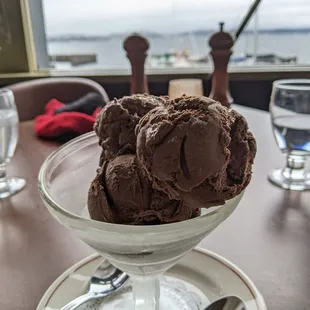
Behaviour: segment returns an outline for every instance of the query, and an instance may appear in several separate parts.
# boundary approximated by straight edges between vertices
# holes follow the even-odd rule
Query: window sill
[[[25,80],[47,77],[73,77],[73,76],[90,78],[100,83],[125,83],[129,81],[130,71],[126,69],[110,70],[96,69],[72,69],[68,70],[43,70],[35,72],[7,73],[0,74],[0,81],[1,85],[11,84]],[[269,66],[242,67],[234,66],[229,68],[229,77],[231,81],[262,80],[272,80],[286,78],[310,78],[310,66],[276,66],[273,65]],[[167,82],[172,79],[179,78],[199,78],[205,80],[209,79],[212,72],[212,67],[205,67],[203,68],[199,68],[147,69],[146,71],[149,82]]]

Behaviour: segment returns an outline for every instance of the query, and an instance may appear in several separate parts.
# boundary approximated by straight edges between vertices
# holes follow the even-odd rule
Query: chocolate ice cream
[[[201,208],[219,205],[239,194],[248,184],[251,178],[252,165],[256,152],[256,143],[243,116],[236,112],[207,97],[191,97],[183,96],[171,101],[166,98],[143,95],[135,95],[110,102],[102,111],[96,122],[95,127],[102,150],[100,167],[89,189],[88,206],[91,218],[95,220],[121,224],[135,224],[139,225],[168,223],[186,220],[198,216]]]
[[[110,161],[104,163],[103,167],[99,169],[96,177],[93,181],[90,188],[88,198],[88,207],[91,218],[95,220],[121,224],[158,224],[182,221],[199,215],[199,210],[188,206],[184,202],[177,200],[170,200],[165,193],[153,189],[149,180],[144,174],[135,155],[123,155],[116,157]]]
[[[223,106],[218,102],[206,97],[191,97],[183,96],[172,101],[163,106],[154,108],[143,117],[136,128],[137,140],[137,156],[141,165],[151,181],[153,187],[166,193],[172,199],[182,200],[194,208],[223,204],[227,200],[239,194],[248,184],[251,178],[252,165],[256,152],[256,143],[253,135],[249,132],[247,123],[243,116],[237,112]]]
[[[165,97],[158,97],[141,94],[130,96],[126,96],[118,100],[115,99],[107,104],[102,110],[98,116],[94,127],[95,131],[99,138],[99,143],[103,150],[101,158],[101,164],[105,159],[109,160],[116,156],[126,154],[136,154],[136,141],[135,128],[142,116],[143,116],[152,109],[163,104],[168,99]]]

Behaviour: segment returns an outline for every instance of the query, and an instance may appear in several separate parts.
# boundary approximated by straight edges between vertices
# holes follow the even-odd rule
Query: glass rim
[[[279,80],[275,80],[273,83],[273,88],[277,88],[291,90],[309,90],[310,92],[310,79],[281,79]]]
[[[61,146],[47,157],[40,169],[38,176],[38,189],[45,203],[49,204],[53,209],[69,219],[83,223],[89,228],[106,232],[113,233],[143,234],[144,233],[150,234],[165,233],[163,232],[170,233],[183,230],[187,228],[189,229],[193,227],[193,222],[195,227],[200,224],[202,225],[206,218],[209,218],[213,216],[218,216],[219,210],[228,204],[234,204],[235,200],[241,200],[245,190],[243,190],[240,194],[229,200],[225,201],[224,205],[217,206],[209,208],[211,211],[198,217],[178,222],[154,225],[133,225],[119,224],[97,221],[90,218],[87,218],[68,211],[57,203],[49,193],[44,181],[45,177],[49,174],[49,167],[58,154],[69,148],[74,144],[87,140],[93,136],[96,137],[95,132],[93,131],[75,138]]]
[[[2,87],[4,88],[0,88],[0,94],[3,93],[13,93],[13,92],[10,88],[6,87]]]

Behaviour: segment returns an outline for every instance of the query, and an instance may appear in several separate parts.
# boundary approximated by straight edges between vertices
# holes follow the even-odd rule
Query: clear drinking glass
[[[15,151],[18,139],[18,124],[19,122],[18,115],[14,100],[14,96],[11,90],[7,89],[0,89],[0,199],[8,197],[18,192],[23,189],[26,183],[25,179],[14,177],[7,177],[6,170],[6,164],[9,163]]]
[[[39,190],[43,200],[48,209],[57,220],[70,229],[79,237],[103,256],[109,260],[111,264],[127,273],[133,281],[133,291],[128,293],[119,292],[112,298],[118,302],[105,304],[103,309],[150,310],[196,310],[200,309],[195,298],[185,290],[181,289],[177,279],[171,282],[160,281],[161,275],[180,260],[187,253],[229,216],[237,206],[241,198],[242,194],[228,201],[224,205],[203,211],[202,215],[196,218],[177,223],[158,225],[141,226],[114,224],[95,221],[90,219],[87,209],[87,195],[90,182],[94,178],[99,161],[100,149],[98,145],[98,137],[93,133],[89,133],[75,139],[63,146],[47,158],[39,173]]]
[[[273,128],[273,132],[278,146],[282,152],[286,155],[286,166],[281,169],[277,169],[269,173],[268,177],[270,181],[276,185],[285,189],[301,191],[310,189],[310,174],[305,167],[307,159],[310,154],[310,79],[302,79],[298,80],[279,80],[274,82],[271,97],[270,106],[270,110]]]

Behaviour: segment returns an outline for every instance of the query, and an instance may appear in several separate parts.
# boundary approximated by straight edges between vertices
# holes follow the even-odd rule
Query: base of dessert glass
[[[7,198],[19,192],[24,188],[26,184],[26,180],[21,178],[15,177],[7,177],[4,182],[0,182],[0,199]]]
[[[269,173],[268,176],[269,181],[275,185],[284,189],[292,190],[297,191],[301,191],[310,190],[310,173],[308,172],[304,173],[303,178],[301,179],[294,179],[286,176],[287,172],[285,167],[284,169],[277,169]]]
[[[192,285],[188,283],[181,280],[170,277],[165,277],[160,278],[160,297],[159,310],[197,310],[201,309],[201,305],[206,301],[207,297],[198,289]],[[98,308],[98,310],[117,310],[122,309],[131,310],[135,310],[133,299],[132,288],[130,284],[112,295],[107,297],[101,304]]]

